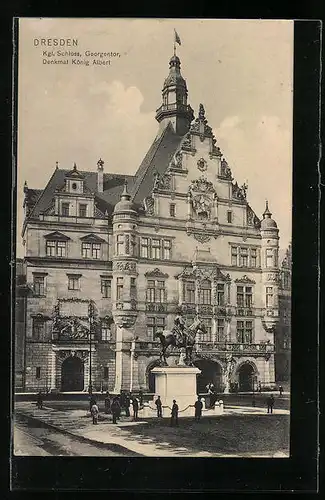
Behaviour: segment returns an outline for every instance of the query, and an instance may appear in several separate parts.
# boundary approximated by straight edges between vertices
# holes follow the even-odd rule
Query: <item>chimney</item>
[[[103,171],[104,161],[100,158],[97,163],[97,191],[100,193],[104,192],[103,191],[103,179],[104,175]]]

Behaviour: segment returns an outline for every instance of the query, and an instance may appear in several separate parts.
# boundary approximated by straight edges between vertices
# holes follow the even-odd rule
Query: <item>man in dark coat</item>
[[[136,397],[133,397],[132,401],[133,411],[133,419],[135,422],[138,418],[138,415],[139,403]]]
[[[157,408],[157,417],[162,417],[162,404],[159,394],[156,399],[155,404]]]
[[[126,417],[130,417],[130,409],[129,411],[130,403],[130,397],[128,393],[127,394],[126,392],[124,401],[125,413]]]
[[[176,402],[176,400],[173,400],[173,403],[171,413],[171,418],[170,425],[173,426],[175,422],[176,426],[178,426],[178,414],[179,408]]]
[[[111,405],[111,409],[113,421],[113,424],[115,424],[117,423],[117,419],[119,415],[120,411],[120,405],[117,397],[115,397]]]
[[[279,394],[281,398],[283,393],[283,388],[280,384],[279,389]]]
[[[104,402],[105,406],[105,413],[108,414],[110,413],[111,409],[111,402],[109,392],[107,391]]]
[[[141,389],[139,392],[139,402],[141,408],[143,405],[143,393]]]
[[[198,397],[197,402],[196,400],[194,407],[195,405],[195,421],[198,422],[199,422],[202,415],[202,412],[203,404],[201,400],[201,397]]]
[[[39,392],[37,396],[37,404],[36,402],[38,409],[42,409],[43,405],[43,397],[41,392]]]
[[[273,394],[271,394],[271,396],[267,398],[267,413],[273,413],[273,407],[275,402]]]
[[[89,401],[89,410],[91,413],[92,406],[96,404],[97,402],[94,396],[92,395],[91,394]]]

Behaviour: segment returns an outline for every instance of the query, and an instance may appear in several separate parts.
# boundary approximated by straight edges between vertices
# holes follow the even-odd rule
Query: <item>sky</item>
[[[17,256],[22,257],[24,252],[20,236],[23,220],[23,185],[26,180],[29,187],[41,189],[45,187],[58,161],[60,168],[71,169],[75,161],[80,170],[96,170],[98,158],[104,159],[104,172],[134,174],[151,144],[158,130],[154,112],[160,105],[163,82],[168,74],[168,62],[173,53],[174,28],[180,36],[182,46],[177,46],[177,54],[180,58],[182,75],[186,79],[189,94],[188,101],[197,116],[199,103],[204,105],[208,122],[212,128],[222,152],[231,167],[234,178],[239,184],[248,183],[247,198],[254,211],[261,218],[266,200],[280,230],[280,248],[285,249],[291,240],[292,182],[293,34],[293,22],[274,20],[112,19],[39,19],[25,18],[19,21],[18,99],[17,224]],[[43,64],[43,59],[52,59],[43,54],[43,51],[61,50],[117,53],[121,56],[101,58],[112,61],[110,65],[92,65],[92,57],[89,66],[71,64],[72,56],[69,65]],[[78,47],[43,47],[36,45],[41,38],[77,38]]]

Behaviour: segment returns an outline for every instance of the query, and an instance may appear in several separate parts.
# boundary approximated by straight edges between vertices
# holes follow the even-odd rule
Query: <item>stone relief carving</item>
[[[245,183],[242,187],[239,187],[237,182],[234,184],[232,184],[232,196],[234,199],[241,200],[246,200],[246,191],[247,187]]]
[[[155,268],[154,270],[148,271],[145,274],[146,277],[168,278],[168,274],[162,272],[159,268]]]
[[[204,107],[201,103],[199,106],[199,112],[198,116],[192,124],[190,130],[193,133],[199,135],[201,142],[203,142],[204,138],[207,137],[213,138],[212,128],[208,125],[207,120],[205,116],[205,111]]]
[[[198,169],[202,172],[205,172],[207,169],[207,164],[206,160],[203,159],[205,158],[201,158],[197,161],[197,165]]]
[[[256,282],[248,277],[249,276],[245,275],[244,276],[235,280],[236,283],[242,283],[255,284]]]
[[[146,215],[153,216],[154,214],[154,199],[150,196],[149,196],[145,198],[143,202],[144,208]]]
[[[269,273],[267,276],[267,280],[270,281],[279,282],[279,278],[278,274],[274,273]]]
[[[200,233],[197,232],[193,233],[194,238],[201,243],[205,243],[209,241],[211,238],[211,236],[205,233]]]
[[[202,176],[200,178],[192,181],[189,187],[188,191],[191,193],[195,192],[208,193],[215,193],[215,190],[213,184]]]
[[[226,179],[232,180],[232,173],[230,168],[228,165],[227,161],[223,158],[221,161],[220,176],[224,177]]]
[[[114,261],[113,264],[113,270],[116,271],[123,271],[136,272],[136,264],[135,262],[123,261]]]
[[[128,254],[130,253],[130,237],[127,233],[125,236],[125,253]]]
[[[191,135],[190,131],[185,137],[181,145],[181,148],[186,151],[193,151],[191,136]]]

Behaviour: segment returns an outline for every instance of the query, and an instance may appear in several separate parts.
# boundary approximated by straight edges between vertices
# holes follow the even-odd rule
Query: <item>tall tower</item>
[[[190,105],[187,104],[187,96],[188,94],[186,82],[181,73],[180,68],[181,64],[178,56],[175,53],[170,60],[169,65],[169,76],[165,79],[162,91],[162,105],[156,110],[156,119],[159,123],[161,129],[164,129],[168,123],[171,123],[176,134],[181,136],[186,134],[189,130],[190,124],[194,118],[193,110]]]
[[[137,262],[136,251],[137,221],[138,215],[127,189],[127,183],[125,183],[123,192],[120,200],[115,206],[113,214],[113,240],[114,244],[113,259],[112,308],[114,321],[116,326],[116,353],[115,384],[114,391],[119,393],[121,389],[130,390],[139,388],[132,383],[134,357],[132,353],[134,349],[135,333],[134,328],[137,316]]]
[[[268,342],[275,345],[275,333],[277,324],[279,320],[279,269],[278,260],[279,238],[279,231],[276,222],[271,218],[272,214],[269,209],[267,200],[266,206],[261,223],[261,256],[262,278],[262,289],[264,312],[262,323],[264,329],[266,333],[266,337]],[[273,353],[270,358],[266,357],[266,361],[264,383],[275,383],[275,362]]]

